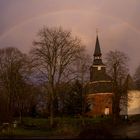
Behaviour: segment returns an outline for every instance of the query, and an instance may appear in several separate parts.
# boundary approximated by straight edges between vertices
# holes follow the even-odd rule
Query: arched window
[[[109,107],[106,107],[104,113],[106,114],[104,115],[109,115]]]

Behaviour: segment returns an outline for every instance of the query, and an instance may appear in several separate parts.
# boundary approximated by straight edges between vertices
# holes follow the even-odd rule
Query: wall
[[[131,90],[129,91],[128,92],[128,102],[127,100],[128,106],[127,107],[124,105],[120,105],[122,109],[120,113],[120,115],[127,115],[125,114],[130,115],[140,114],[140,91],[136,90]]]
[[[128,112],[128,115],[140,114],[140,91],[136,90],[131,90],[133,91],[129,91],[128,94],[129,99],[128,104],[128,110],[127,108]]]
[[[104,115],[105,113],[105,108],[108,107],[109,109],[109,114],[112,114],[112,93],[95,93],[97,94],[93,93],[95,94],[89,94],[88,99],[91,105],[90,108],[90,112],[88,112],[88,116],[93,116]]]

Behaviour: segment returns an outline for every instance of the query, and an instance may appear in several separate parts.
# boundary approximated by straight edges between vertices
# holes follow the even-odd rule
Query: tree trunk
[[[53,83],[50,87],[50,126],[53,127],[54,121],[54,96]]]
[[[86,93],[85,88],[82,84],[82,123],[83,127],[85,125],[84,114],[85,116],[86,103]]]
[[[120,94],[118,89],[116,88],[114,92],[113,103],[113,122],[115,123],[119,120],[120,106]]]
[[[53,109],[53,100],[51,100],[50,109],[50,126],[53,127],[54,121],[53,116],[54,118],[53,112],[54,114]]]
[[[20,115],[19,118],[21,124],[22,122],[22,111],[20,109]]]

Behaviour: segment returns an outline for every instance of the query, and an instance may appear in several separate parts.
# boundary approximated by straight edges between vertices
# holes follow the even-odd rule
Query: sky
[[[16,47],[27,54],[32,46],[32,43],[36,38],[37,33],[44,25],[50,27],[57,27],[61,26],[63,29],[70,30],[72,34],[81,37],[82,43],[86,45],[86,48],[90,55],[92,56],[94,50],[96,38],[96,30],[98,27],[98,34],[103,57],[105,57],[106,53],[111,50],[118,50],[126,53],[129,57],[130,61],[129,60],[130,74],[133,75],[133,74],[140,63],[140,19],[139,15],[140,11],[140,0],[0,0],[0,48],[11,46]]]

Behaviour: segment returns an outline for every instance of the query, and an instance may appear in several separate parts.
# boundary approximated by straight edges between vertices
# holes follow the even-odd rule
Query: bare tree
[[[92,61],[91,57],[87,54],[85,53],[87,52],[82,52],[80,55],[79,59],[76,60],[74,64],[73,68],[75,68],[75,75],[76,75],[78,80],[83,84],[87,81],[88,81],[89,77],[89,71],[90,65]]]
[[[33,48],[31,51],[36,68],[38,69],[43,78],[42,79],[46,81],[46,87],[48,90],[50,102],[50,122],[51,126],[53,125],[54,109],[54,101],[58,89],[57,88],[62,81],[71,76],[72,71],[71,71],[70,67],[75,60],[79,57],[79,53],[84,50],[83,49],[81,42],[77,37],[72,37],[71,32],[69,31],[64,31],[61,27],[57,28],[52,28],[44,27],[39,31],[38,36],[38,40],[34,41],[33,44],[37,48]]]
[[[29,95],[25,95],[25,86],[26,84],[25,79],[26,81],[28,76],[27,71],[29,71],[25,68],[27,68],[26,64],[26,55],[22,53],[16,48],[12,47],[10,47],[6,48],[0,49],[0,80],[2,93],[5,95],[7,104],[7,111],[10,113],[6,115],[10,117],[9,121],[10,119],[11,121],[15,111],[16,107],[20,113],[22,109],[20,108],[23,108],[23,105],[27,101],[24,99],[29,97]],[[23,102],[24,100],[24,103]]]
[[[81,85],[81,94],[77,95],[80,96],[81,96],[81,103],[82,101],[81,109],[82,111],[81,114],[83,126],[85,124],[84,117],[87,110],[87,107],[89,103],[88,102],[86,98],[87,94],[87,82],[89,78],[89,69],[92,62],[92,60],[90,56],[84,52],[82,54],[81,52],[81,56],[79,60],[78,58],[76,62],[75,61],[76,71],[77,79],[78,79]]]
[[[111,76],[113,84],[113,112],[114,120],[115,120],[119,117],[120,109],[120,104],[121,98],[124,98],[126,92],[125,91],[127,90],[123,90],[126,88],[124,88],[124,84],[123,84],[128,74],[128,58],[126,54],[122,52],[118,51],[111,51],[107,54],[106,59],[107,71],[110,76]]]

